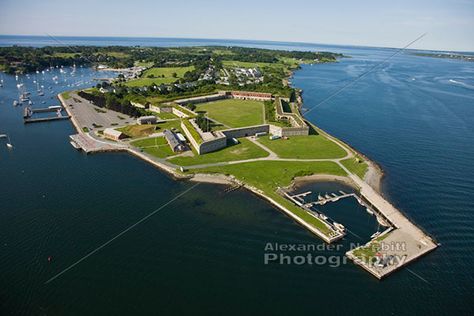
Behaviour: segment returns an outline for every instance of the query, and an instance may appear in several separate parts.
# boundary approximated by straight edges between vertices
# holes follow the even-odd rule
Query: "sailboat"
[[[0,134],[0,138],[6,138],[7,140],[6,146],[9,148],[13,148],[13,144],[12,146],[9,136],[6,134]]]
[[[39,96],[44,96],[44,92],[40,86],[38,80],[37,83],[37,91]]]

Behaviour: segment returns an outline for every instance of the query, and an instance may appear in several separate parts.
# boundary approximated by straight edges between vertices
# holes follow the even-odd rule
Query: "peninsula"
[[[197,47],[175,48],[119,47],[64,47],[22,48],[0,48],[0,66],[9,73],[43,71],[49,67],[70,67],[91,66],[118,73],[115,79],[99,79],[97,85],[88,89],[63,93],[58,96],[79,134],[71,135],[71,144],[87,153],[107,151],[126,151],[166,171],[178,179],[228,184],[230,190],[243,187],[267,200],[294,220],[327,243],[337,242],[347,234],[343,223],[335,223],[313,208],[314,204],[331,202],[347,196],[354,196],[358,202],[371,210],[386,229],[359,248],[350,250],[346,255],[377,278],[382,278],[437,247],[436,243],[381,195],[379,185],[382,171],[365,156],[341,141],[329,135],[306,120],[301,112],[303,102],[302,91],[291,86],[292,73],[303,64],[314,64],[337,61],[343,55],[325,52],[282,51],[236,47]],[[303,203],[300,197],[292,194],[291,189],[294,182],[302,179],[343,181],[354,188],[355,194],[350,194],[321,197],[313,203]]]

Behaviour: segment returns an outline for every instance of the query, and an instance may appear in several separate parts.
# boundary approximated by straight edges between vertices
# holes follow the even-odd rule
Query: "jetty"
[[[350,177],[360,189],[360,195],[364,202],[376,213],[377,220],[381,219],[385,224],[390,225],[390,229],[384,232],[374,238],[364,245],[346,252],[346,256],[377,278],[381,279],[431,251],[437,248],[438,244],[428,235],[410,221],[404,214],[385,199],[368,184],[356,176],[352,175]]]
[[[70,119],[70,115],[65,115],[62,113],[63,107],[61,106],[49,106],[51,107],[43,108],[38,108],[26,107],[24,110],[23,116],[25,125],[27,123],[29,123],[42,122],[60,120],[65,120]],[[32,117],[36,113],[47,113],[49,112],[55,112],[56,114],[55,116],[35,118]]]
[[[119,151],[126,150],[127,147],[125,145],[115,144],[110,143],[105,141],[99,140],[86,133],[78,133],[80,134],[70,135],[70,142],[73,147],[86,153],[102,152],[113,151]]]

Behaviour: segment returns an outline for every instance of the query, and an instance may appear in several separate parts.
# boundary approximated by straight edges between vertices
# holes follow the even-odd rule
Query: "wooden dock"
[[[30,123],[44,122],[48,121],[65,120],[70,119],[70,116],[54,116],[54,117],[36,118],[24,118],[24,122],[25,124]]]

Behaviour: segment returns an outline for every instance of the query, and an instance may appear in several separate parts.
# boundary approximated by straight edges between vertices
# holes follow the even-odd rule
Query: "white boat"
[[[80,150],[81,150],[81,148],[75,141],[71,140],[70,143],[75,149]]]
[[[342,232],[345,232],[345,227],[341,224],[334,222],[333,224],[336,229]]]
[[[375,213],[369,208],[366,208],[367,213],[368,213],[372,215]]]
[[[6,143],[6,146],[9,148],[13,148],[13,145],[10,143]]]
[[[372,237],[370,238],[375,238],[379,236],[379,235],[382,233],[378,231],[370,236]]]
[[[326,220],[329,218],[323,214],[320,214],[320,218],[324,219],[322,220]]]
[[[13,101],[13,106],[18,106],[19,102],[16,100]]]

